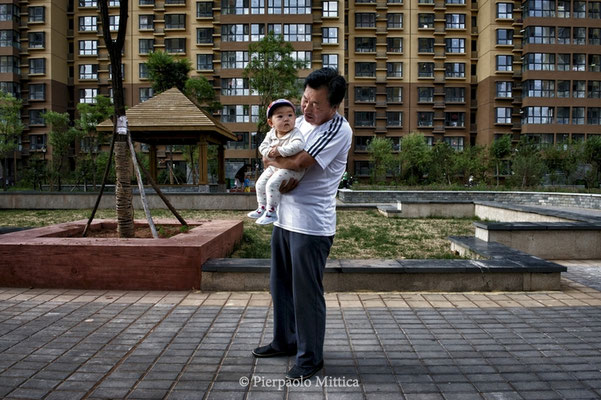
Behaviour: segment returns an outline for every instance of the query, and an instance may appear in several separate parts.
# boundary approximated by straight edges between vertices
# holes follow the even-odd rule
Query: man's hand
[[[274,159],[279,156],[281,156],[280,152],[279,152],[277,147],[274,147],[269,151],[268,156],[268,157]]]
[[[290,180],[284,181],[282,182],[279,188],[280,193],[284,194],[289,192],[293,190],[299,184],[299,180],[292,178],[288,179]]]

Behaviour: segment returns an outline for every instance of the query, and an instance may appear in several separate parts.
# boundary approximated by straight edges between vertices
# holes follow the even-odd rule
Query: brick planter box
[[[151,239],[85,238],[80,237],[86,220],[61,224],[0,235],[0,286],[13,287],[142,290],[191,290],[201,288],[201,266],[209,258],[227,257],[232,251],[236,243],[242,239],[243,221],[222,220],[200,221],[187,221],[191,228],[187,233],[179,234],[167,239]],[[116,222],[111,220],[95,220],[90,229],[116,228]],[[154,223],[179,225],[176,220],[157,219]],[[145,220],[135,222],[136,226],[147,225]]]

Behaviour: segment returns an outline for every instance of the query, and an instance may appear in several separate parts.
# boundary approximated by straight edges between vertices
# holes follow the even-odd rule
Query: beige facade
[[[601,14],[599,1],[542,0],[521,2],[510,0],[401,0],[299,1],[231,0],[205,1],[183,0],[134,0],[129,2],[129,15],[123,62],[124,83],[128,107],[139,103],[152,95],[143,65],[150,51],[161,50],[190,59],[194,75],[205,75],[213,84],[223,108],[219,117],[241,140],[227,144],[228,178],[243,164],[255,165],[256,150],[254,140],[258,110],[256,97],[242,78],[242,70],[248,59],[248,45],[272,29],[293,44],[297,58],[306,60],[308,68],[299,72],[301,78],[321,66],[337,67],[350,83],[343,110],[355,133],[348,170],[357,176],[369,173],[367,145],[371,137],[390,137],[397,152],[404,135],[420,131],[433,143],[442,139],[458,150],[473,144],[490,144],[497,135],[510,134],[517,140],[523,133],[537,138],[544,144],[600,133],[601,115]],[[21,95],[25,104],[23,114],[27,127],[22,139],[24,159],[46,149],[44,138],[48,129],[38,117],[40,109],[74,113],[77,102],[91,101],[96,94],[110,95],[109,60],[102,38],[100,18],[95,0],[27,0],[2,3],[0,30],[18,32],[16,43],[1,42],[0,53],[4,58],[0,79],[3,88]],[[118,0],[109,2],[112,17],[119,15]],[[20,60],[20,71],[10,69],[15,57]]]

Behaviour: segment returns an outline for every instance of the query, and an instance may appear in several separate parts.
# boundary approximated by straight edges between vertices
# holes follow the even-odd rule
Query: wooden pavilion
[[[200,108],[176,88],[172,88],[160,94],[127,110],[128,127],[133,141],[149,144],[149,155],[150,173],[154,181],[157,182],[157,145],[199,145],[199,186],[208,185],[208,147],[209,143],[218,145],[218,184],[225,185],[225,145],[227,141],[236,141],[237,137],[221,123]],[[113,132],[113,122],[109,118],[98,125],[96,130]]]

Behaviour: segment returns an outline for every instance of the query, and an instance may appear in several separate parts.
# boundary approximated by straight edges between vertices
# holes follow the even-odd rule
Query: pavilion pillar
[[[225,184],[226,182],[225,171],[225,146],[222,142],[218,146],[218,184]]]
[[[158,182],[157,161],[157,148],[155,144],[151,144],[149,147],[149,163],[150,175],[154,182]]]
[[[198,162],[199,168],[199,185],[208,185],[209,182],[208,177],[208,143],[205,137],[202,137],[199,142],[199,158]]]

